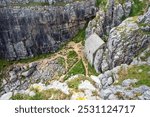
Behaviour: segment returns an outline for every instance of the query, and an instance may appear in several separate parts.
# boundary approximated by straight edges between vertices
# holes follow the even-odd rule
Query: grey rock
[[[140,32],[141,30],[137,22],[139,22],[138,17],[133,17],[129,18],[128,18],[125,20],[118,26],[110,30],[109,38],[105,46],[105,48],[99,48],[101,49],[96,52],[103,52],[103,54],[96,53],[96,63],[99,63],[99,65],[94,66],[96,70],[99,70],[99,72],[103,72],[113,68],[122,64],[130,64],[133,60],[133,59],[137,54],[139,51],[143,49],[143,47],[147,48],[150,42],[150,36],[149,34]],[[145,62],[141,64],[146,64],[146,62]]]
[[[33,97],[34,96],[36,95],[35,92],[31,91],[30,93],[29,91],[29,96]]]
[[[141,96],[139,96],[139,99],[144,100],[150,100],[150,91],[148,91],[144,92],[145,93]]]
[[[125,91],[124,93],[126,98],[129,99],[134,99],[135,97],[134,93],[131,91]]]
[[[108,99],[108,98],[112,93],[112,89],[111,91],[108,87],[107,89],[102,89],[100,92],[100,96],[104,99]]]
[[[128,80],[124,80],[122,83],[123,88],[124,87],[128,87],[135,84],[135,83],[139,81],[136,79],[126,79]]]
[[[36,62],[31,62],[33,63],[29,63],[29,68],[34,68],[38,65],[37,64]]]
[[[12,96],[13,93],[11,92],[10,92],[3,94],[0,98],[0,100],[9,100]]]
[[[15,81],[17,80],[17,76],[15,72],[14,71],[10,71],[12,72],[9,72],[10,77],[10,81],[14,82]]]
[[[28,57],[32,57],[43,53],[55,52],[59,47],[61,43],[63,43],[68,40],[75,36],[79,31],[79,30],[83,28],[87,21],[97,14],[96,13],[95,0],[92,0],[88,1],[88,0],[76,2],[72,1],[73,2],[72,3],[64,6],[35,6],[17,7],[13,7],[13,3],[17,3],[20,4],[19,0],[15,1],[10,1],[8,2],[5,0],[5,4],[11,3],[10,7],[2,7],[0,10],[0,44],[0,57],[5,59],[14,60],[23,59]],[[46,0],[35,0],[38,2],[46,1],[49,2]],[[64,0],[65,4],[68,1],[72,2],[70,0]],[[26,1],[22,3],[26,4]],[[58,2],[62,2],[57,0],[56,0]],[[1,0],[0,3],[1,5]]]
[[[117,96],[113,94],[110,94],[108,98],[108,100],[118,100]]]
[[[29,77],[35,70],[35,68],[32,68],[27,71],[22,73],[22,76],[27,77]]]
[[[7,92],[11,91],[10,90],[10,89],[6,84],[4,87],[4,91]]]
[[[96,17],[91,21],[90,21],[86,30],[86,38],[88,38],[91,34],[95,33],[99,35],[101,38],[102,36],[104,40],[105,38],[105,33],[107,33],[108,34],[111,29],[112,28],[119,25],[125,17],[128,17],[131,11],[132,5],[131,0],[127,0],[122,3],[120,1],[114,0],[107,0],[107,5],[105,6],[100,6],[100,8],[98,12],[97,13]]]
[[[110,85],[113,84],[114,81],[112,77],[109,77],[107,82],[109,86]]]
[[[104,44],[104,42],[98,35],[94,33],[95,34],[92,34],[87,40],[86,38],[85,45],[85,53],[88,60],[91,65],[93,65],[94,61],[93,62],[95,55],[96,51]]]
[[[142,94],[143,93],[147,91],[150,90],[150,87],[146,86],[147,85],[143,85],[138,88]]]

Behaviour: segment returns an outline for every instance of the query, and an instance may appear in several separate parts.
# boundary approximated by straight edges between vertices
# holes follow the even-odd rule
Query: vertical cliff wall
[[[95,16],[96,10],[95,4],[95,0],[91,0],[87,2],[86,0],[85,1],[75,2],[68,4],[64,6],[41,6],[35,7],[37,6],[23,7],[15,7],[13,6],[0,8],[0,57],[12,60],[18,59],[22,59],[27,57],[31,57],[42,53],[46,53],[56,51],[59,47],[61,43],[71,38],[76,35],[79,30],[79,29],[83,28],[86,22],[94,16]]]

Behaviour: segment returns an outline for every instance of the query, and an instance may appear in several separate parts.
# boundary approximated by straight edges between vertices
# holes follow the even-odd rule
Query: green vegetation
[[[99,75],[96,71],[93,66],[91,66],[88,62],[88,67],[89,77],[90,75],[94,75],[98,76]]]
[[[65,80],[66,80],[70,77],[77,74],[84,74],[85,76],[85,70],[82,60],[81,60],[79,61],[75,64],[75,65],[68,73],[64,79]]]
[[[79,32],[73,39],[74,42],[77,43],[82,42],[84,46],[85,36],[85,26],[84,28],[79,30]]]
[[[8,62],[10,61],[0,59],[0,91],[1,89],[1,84],[4,77],[4,73],[7,67],[11,65],[12,63],[13,62]]]
[[[11,64],[11,62],[8,62],[10,61],[0,59],[0,74],[2,72],[4,68],[5,68]]]
[[[67,54],[67,58],[68,68],[71,68],[78,60],[78,56],[76,52],[74,51],[69,51]]]
[[[97,7],[100,6],[100,5],[105,7],[107,3],[107,0],[96,0],[96,5]]]
[[[119,80],[118,78],[119,82],[116,84],[121,84],[123,80],[124,81],[126,79],[137,79],[138,81],[135,86],[136,87],[140,86],[141,85],[145,85],[150,86],[150,66],[148,65],[142,65],[140,66],[134,66],[130,68],[126,71],[125,70],[121,70],[119,73]]]
[[[71,80],[67,82],[69,88],[78,89],[79,83],[80,85],[82,80],[83,81],[88,80],[91,84],[95,85],[94,80],[93,82],[90,78],[80,75],[78,77]]]
[[[42,59],[50,57],[52,54],[53,53],[47,53],[45,54],[41,54],[34,57],[29,58],[16,61],[13,62],[17,63],[28,63],[36,61]]]
[[[62,65],[61,66],[65,67],[65,59],[63,57],[59,57],[58,59],[57,57],[58,64]]]
[[[147,9],[150,4],[149,0],[142,0],[144,1],[138,0],[133,0],[133,4],[134,3],[131,10],[130,16],[135,16],[142,15],[146,9]]]
[[[10,99],[15,100],[47,100],[51,99],[52,96],[52,100],[58,100],[69,99],[70,96],[65,94],[59,90],[53,89],[48,89],[50,90],[41,91],[43,92],[36,91],[35,95],[33,96],[31,96],[23,94],[17,94],[11,97],[13,98]]]
[[[80,84],[82,79],[80,78],[82,77],[77,77],[79,78],[76,78],[68,82],[67,83],[69,88],[78,89],[79,84]]]
[[[77,55],[75,51],[69,51],[68,56],[67,54],[67,58],[72,58],[77,57]]]

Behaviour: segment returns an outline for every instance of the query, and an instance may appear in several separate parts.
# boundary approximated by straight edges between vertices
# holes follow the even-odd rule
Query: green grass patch
[[[82,60],[81,60],[77,62],[73,68],[71,68],[71,69],[65,77],[64,80],[67,80],[68,78],[77,74],[84,74],[85,76],[85,70]]]
[[[105,7],[107,3],[107,0],[96,0],[96,6],[99,7],[100,5]]]
[[[58,64],[59,64],[63,66],[64,68],[65,66],[65,59],[63,57],[59,57],[57,58]]]
[[[126,79],[137,79],[138,81],[135,85],[135,87],[142,86],[140,85],[145,85],[150,86],[150,66],[148,65],[143,65],[139,66],[134,66],[130,68],[126,71],[125,70],[121,70],[118,75],[119,75],[119,79],[117,80],[120,81],[116,84],[120,84]]]
[[[0,73],[7,67],[12,64],[12,62],[8,62],[10,61],[0,59]]]
[[[54,53],[45,53],[47,54],[43,54],[37,55],[33,57],[25,59],[20,59],[22,60],[15,61],[15,63],[28,63],[36,61],[42,59],[46,58],[51,57],[51,55]]]
[[[1,87],[3,79],[5,75],[6,68],[10,66],[13,62],[8,61],[6,60],[0,59],[0,90],[1,92]]]
[[[77,53],[74,51],[69,51],[67,55],[67,58],[73,58],[77,57]]]
[[[134,3],[132,6],[130,16],[136,16],[144,14],[145,9],[146,10],[150,3],[149,0],[142,0],[144,1],[138,0],[133,0],[133,4]]]
[[[67,53],[67,57],[68,69],[70,69],[78,60],[78,56],[76,52],[74,51],[70,51]]]
[[[76,52],[74,51],[70,51],[67,53],[67,57],[68,69],[70,69],[78,60],[78,56]]]
[[[82,42],[83,46],[84,45],[85,37],[85,26],[84,28],[79,30],[79,32],[72,40],[76,43]]]
[[[92,75],[98,76],[99,75],[96,71],[93,66],[91,66],[88,62],[88,69],[89,75],[88,73],[89,76]]]

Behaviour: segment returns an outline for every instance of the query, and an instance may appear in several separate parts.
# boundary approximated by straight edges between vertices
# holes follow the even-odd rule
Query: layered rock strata
[[[70,39],[78,33],[79,29],[82,29],[88,20],[95,16],[96,10],[95,4],[95,0],[89,0],[91,1],[86,1],[76,2],[69,4],[65,6],[54,7],[52,6],[40,6],[37,7],[33,6],[28,8],[24,7],[20,8],[1,8],[0,11],[0,57],[12,60],[21,59],[34,56],[40,54],[44,53],[53,52],[57,50],[59,48],[60,44]]]

